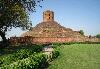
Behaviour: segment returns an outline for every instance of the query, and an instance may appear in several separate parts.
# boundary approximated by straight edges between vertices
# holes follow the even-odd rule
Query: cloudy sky
[[[84,30],[86,36],[87,35],[95,35],[99,33],[100,33],[100,0],[43,0],[45,1],[41,3],[42,7],[41,9],[41,7],[37,7],[36,10],[37,11],[33,13],[29,13],[32,15],[30,15],[30,19],[32,22],[33,27],[40,22],[43,21],[42,18],[42,12],[46,10],[49,10],[54,11],[55,15],[55,21],[57,21],[61,25],[67,28],[70,28],[76,31],[80,30]],[[24,32],[20,29],[12,29],[11,31],[7,33],[7,37],[14,36],[19,36]]]

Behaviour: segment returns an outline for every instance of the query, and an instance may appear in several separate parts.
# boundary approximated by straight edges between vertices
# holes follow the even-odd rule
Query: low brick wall
[[[38,38],[33,38],[33,42],[32,40],[33,43],[38,42],[42,43],[51,42],[49,43],[56,42],[69,42],[74,41],[74,38],[51,38],[47,37],[41,38],[43,37],[36,37]]]
[[[100,42],[100,39],[96,38],[78,38],[64,37],[58,37],[60,38],[54,37],[11,37],[10,40],[11,44],[25,43],[33,43],[31,44],[38,43],[49,43],[58,42],[62,43],[67,42],[83,42],[87,41],[96,42]]]

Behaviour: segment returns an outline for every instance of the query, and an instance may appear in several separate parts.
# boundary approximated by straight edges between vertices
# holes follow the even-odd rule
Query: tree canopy
[[[96,37],[99,38],[100,38],[100,34],[97,34]]]
[[[81,30],[78,32],[82,35],[84,35],[84,31],[82,30]]]
[[[3,40],[7,40],[6,39],[5,35],[6,31],[10,30],[12,27],[16,27],[14,28],[19,27],[23,29],[30,29],[32,24],[30,23],[29,19],[28,12],[34,12],[36,7],[38,4],[39,3],[44,0],[0,0],[0,36],[1,36]]]
[[[11,29],[13,27],[22,27],[24,29],[30,29],[28,28],[32,25],[31,24],[29,21],[28,15],[27,15],[29,11],[30,11],[34,12],[35,10],[36,5],[37,7],[37,3],[38,3],[43,0],[36,0],[38,1],[34,0],[0,0],[0,30],[2,31],[6,31],[10,28]]]

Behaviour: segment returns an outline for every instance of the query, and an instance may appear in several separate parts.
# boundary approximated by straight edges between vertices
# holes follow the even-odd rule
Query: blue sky
[[[42,7],[43,8],[37,7],[36,8],[36,12],[32,13],[30,13],[31,15],[30,14],[30,19],[32,22],[33,27],[37,24],[42,21],[42,12],[46,10],[50,10],[54,11],[55,15],[55,21],[56,21],[61,25],[67,28],[70,28],[76,31],[80,30],[84,30],[85,35],[95,35],[99,33],[100,33],[100,0],[43,0],[45,1],[41,3]],[[20,29],[12,29],[11,31],[7,33],[7,37],[14,36],[19,36],[25,31],[23,31]]]

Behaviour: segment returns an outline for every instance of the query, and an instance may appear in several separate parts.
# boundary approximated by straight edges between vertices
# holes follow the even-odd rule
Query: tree
[[[6,43],[7,41],[5,36],[7,31],[11,29],[13,28],[11,27],[16,27],[14,28],[19,27],[23,29],[23,30],[28,29],[30,29],[32,24],[30,23],[29,18],[28,16],[29,12],[34,12],[37,5],[39,3],[44,0],[0,0],[0,36],[2,37],[3,43]]]
[[[84,34],[83,30],[81,30],[78,32],[82,35],[84,35]]]
[[[100,38],[100,34],[97,34],[96,37],[99,38]]]

